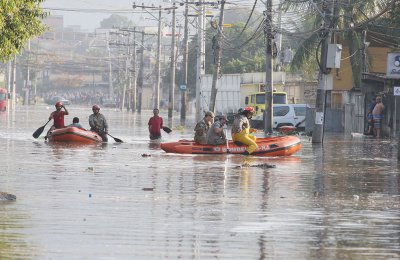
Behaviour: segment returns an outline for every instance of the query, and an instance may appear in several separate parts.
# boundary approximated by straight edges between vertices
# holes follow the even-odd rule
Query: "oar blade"
[[[31,135],[36,139],[41,135],[44,130],[45,126],[43,126],[39,128]]]
[[[162,128],[165,132],[169,134],[170,133],[173,131],[168,127],[164,126]]]
[[[115,141],[115,142],[122,143],[124,142],[121,140],[121,139],[113,137]]]

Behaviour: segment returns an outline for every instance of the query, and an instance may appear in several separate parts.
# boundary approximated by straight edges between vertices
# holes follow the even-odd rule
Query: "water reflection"
[[[159,141],[149,141],[147,123],[152,111],[142,111],[142,115],[104,109],[112,134],[126,142],[84,146],[43,142],[43,138],[33,139],[31,135],[48,115],[47,108],[38,106],[16,110],[15,115],[0,116],[0,190],[15,194],[18,201],[0,205],[2,231],[0,237],[0,258],[41,259],[159,259],[163,258],[288,259],[384,259],[400,257],[399,228],[400,197],[396,146],[389,140],[351,139],[338,135],[326,137],[323,146],[314,146],[304,138],[302,151],[294,156],[268,158],[227,154],[221,156],[168,154],[159,149]],[[185,130],[164,134],[161,142],[192,138],[192,126]],[[89,109],[70,106],[71,115],[86,119]],[[275,168],[250,167],[262,164],[276,165]],[[194,124],[194,118],[188,118],[187,125]],[[170,123],[178,124],[179,116]]]

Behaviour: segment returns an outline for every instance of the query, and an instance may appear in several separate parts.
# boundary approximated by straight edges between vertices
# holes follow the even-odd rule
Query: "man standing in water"
[[[103,114],[100,114],[100,107],[97,105],[93,105],[92,109],[93,113],[93,114],[89,116],[89,124],[91,128],[90,130],[95,132],[99,134],[103,140],[103,142],[107,142],[108,140],[107,133],[108,135],[108,125],[106,119]]]
[[[163,126],[163,121],[162,117],[159,116],[159,109],[155,108],[154,110],[153,108],[153,117],[150,118],[148,124],[148,128],[150,136],[150,139],[153,140],[160,139],[161,137],[161,130]]]
[[[381,137],[381,131],[383,115],[383,110],[384,112],[385,107],[382,102],[382,98],[383,97],[380,96],[376,97],[376,104],[372,111],[373,121],[374,125],[374,129],[376,137],[379,138]]]

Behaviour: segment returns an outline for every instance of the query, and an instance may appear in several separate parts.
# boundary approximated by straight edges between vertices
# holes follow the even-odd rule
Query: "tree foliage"
[[[41,20],[47,15],[40,7],[40,4],[45,0],[1,0],[0,3],[0,59],[3,61],[9,60],[13,55],[18,53],[23,48],[25,44],[31,37],[39,35],[43,32],[45,28]]]
[[[112,14],[111,16],[107,18],[102,20],[100,23],[100,27],[106,29],[110,29],[116,27],[125,27],[133,25],[132,21],[130,21],[127,17],[115,14]]]

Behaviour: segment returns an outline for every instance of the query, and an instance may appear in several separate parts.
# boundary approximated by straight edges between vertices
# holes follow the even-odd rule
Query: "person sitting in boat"
[[[63,128],[65,127],[64,122],[64,117],[65,115],[69,115],[69,113],[68,111],[62,103],[63,102],[57,102],[55,105],[56,110],[51,113],[49,117],[49,121],[53,119],[54,123],[53,124],[48,131],[45,137],[45,141],[46,140],[49,135],[49,133],[55,129]],[[60,110],[64,107],[64,111]]]
[[[108,141],[107,135],[108,133],[108,125],[105,116],[99,112],[101,108],[97,105],[93,105],[92,109],[93,113],[89,117],[89,124],[91,128],[90,130],[95,132],[99,134],[105,143],[106,142]]]
[[[195,128],[194,129],[195,132],[194,141],[199,144],[207,144],[207,133],[212,123],[213,123],[214,113],[210,111],[208,111],[207,113],[206,111],[204,118],[196,124]]]
[[[246,107],[246,108],[241,111],[240,110],[240,114],[234,121],[232,127],[232,139],[235,143],[238,142],[247,146],[248,146],[246,151],[244,153],[245,155],[249,155],[253,153],[258,147],[256,143],[256,136],[249,134],[258,131],[250,127],[250,124],[249,119],[251,119],[253,114],[254,114],[254,108],[252,107]]]
[[[76,127],[82,129],[84,129],[79,122],[79,118],[78,117],[74,117],[73,119],[73,123],[67,126],[72,127]]]
[[[223,115],[219,117],[219,120],[213,123],[207,133],[207,144],[213,145],[217,145],[226,144],[227,138],[226,140],[226,135],[224,129],[224,127],[228,121],[226,116],[224,115]]]

